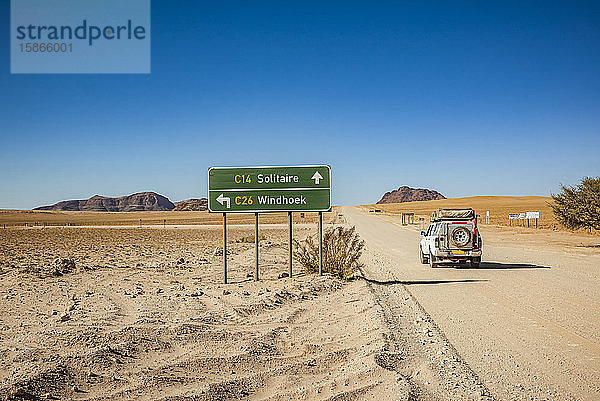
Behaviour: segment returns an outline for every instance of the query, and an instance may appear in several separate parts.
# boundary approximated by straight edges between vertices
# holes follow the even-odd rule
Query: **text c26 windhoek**
[[[113,40],[127,39],[128,40],[142,40],[146,39],[146,28],[140,25],[134,26],[131,20],[127,20],[127,24],[114,26],[108,25],[101,27],[94,25],[89,25],[87,20],[84,19],[82,23],[74,28],[68,25],[58,26],[23,25],[16,27],[17,36],[17,40],[71,40],[75,39],[82,40],[87,40],[89,45],[92,46],[93,42],[100,39]]]

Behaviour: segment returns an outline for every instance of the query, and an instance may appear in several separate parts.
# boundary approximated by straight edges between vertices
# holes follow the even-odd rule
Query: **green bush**
[[[323,235],[323,273],[327,273],[344,280],[349,280],[355,277],[357,272],[362,265],[359,260],[365,244],[360,238],[354,227],[350,228],[338,227],[326,229]],[[319,253],[318,240],[310,236],[307,239],[301,242],[294,240],[293,243],[295,257],[309,274],[318,272],[319,262]]]
[[[550,204],[557,220],[564,226],[570,229],[586,228],[590,229],[600,230],[600,177],[595,178],[585,177],[577,187],[568,187],[561,184],[561,192],[556,195],[552,195],[554,202]]]

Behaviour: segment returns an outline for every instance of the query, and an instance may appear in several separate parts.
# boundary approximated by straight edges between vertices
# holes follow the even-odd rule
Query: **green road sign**
[[[282,211],[329,211],[331,207],[331,167],[326,165],[311,166],[246,167],[210,167],[208,173],[208,207],[210,212],[243,213]]]

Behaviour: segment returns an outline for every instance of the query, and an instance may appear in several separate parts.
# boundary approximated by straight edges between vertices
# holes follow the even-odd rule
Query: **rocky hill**
[[[152,192],[143,192],[126,196],[113,198],[96,195],[86,200],[74,200],[62,201],[50,206],[44,206],[33,209],[35,210],[73,211],[89,211],[112,212],[154,211],[165,211],[172,210],[176,207],[169,199],[159,194]]]
[[[207,198],[201,198],[199,199],[194,199],[184,200],[179,202],[175,202],[175,206],[174,211],[203,211],[207,210],[208,202]]]
[[[445,199],[443,195],[434,190],[424,189],[419,188],[417,189],[406,186],[401,186],[400,188],[384,194],[382,198],[376,204],[391,203],[398,203],[418,201],[423,201]]]

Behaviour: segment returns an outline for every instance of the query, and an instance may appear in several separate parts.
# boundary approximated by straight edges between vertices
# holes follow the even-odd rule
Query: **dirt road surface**
[[[535,236],[507,234],[501,230],[482,229],[484,244],[484,263],[478,269],[447,267],[432,269],[419,263],[417,249],[420,238],[419,228],[402,226],[395,217],[371,215],[359,207],[345,207],[341,211],[350,225],[354,225],[366,243],[364,275],[371,284],[376,298],[383,308],[391,310],[403,301],[397,295],[406,290],[431,318],[432,325],[443,333],[460,358],[467,364],[496,400],[600,400],[600,254],[598,250],[554,245],[549,241],[538,241]]]

